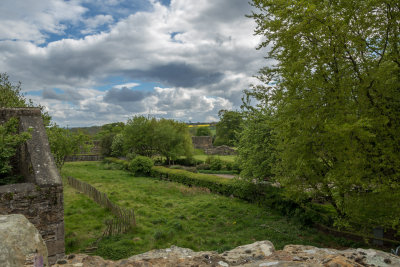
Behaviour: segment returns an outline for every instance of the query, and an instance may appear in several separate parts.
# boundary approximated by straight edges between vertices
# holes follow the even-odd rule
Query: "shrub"
[[[203,163],[205,164],[201,164],[196,167],[198,171],[199,170],[210,170],[210,165],[208,164]]]
[[[201,160],[196,159],[192,158],[180,158],[173,161],[175,162],[173,163],[186,166],[194,166],[205,163]]]
[[[134,158],[134,159],[130,161],[129,166],[129,170],[134,173],[135,176],[144,175],[146,176],[149,175],[154,164],[153,160],[147,157],[143,156],[138,156]]]
[[[218,158],[212,158],[212,160],[210,162],[210,169],[213,170],[218,171],[222,169],[223,164],[222,160],[221,160]]]
[[[25,132],[18,134],[18,119],[13,118],[8,121],[2,125],[0,125],[0,185],[11,182],[11,181],[6,182],[6,177],[11,175],[13,167],[12,168],[11,160],[16,154],[18,147],[25,142],[31,137],[29,133]]]

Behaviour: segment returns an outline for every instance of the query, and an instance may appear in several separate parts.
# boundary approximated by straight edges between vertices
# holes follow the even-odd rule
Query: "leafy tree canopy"
[[[66,157],[72,155],[76,154],[80,152],[89,150],[91,146],[90,137],[82,132],[72,132],[68,129],[59,127],[56,123],[47,128],[47,133],[49,140],[50,148],[55,160],[58,169],[61,170],[65,162]]]
[[[300,202],[312,198],[322,198],[331,203],[337,212],[337,225],[369,228],[377,226],[399,229],[400,209],[392,210],[400,200],[400,119],[400,27],[400,3],[394,0],[346,1],[315,0],[303,1],[253,0],[252,5],[259,10],[251,15],[257,23],[256,34],[263,35],[264,41],[259,48],[269,48],[267,58],[271,60],[269,65],[260,70],[258,78],[263,84],[246,93],[248,98],[257,100],[254,109],[247,109],[255,119],[273,134],[261,138],[268,139],[260,150],[249,138],[243,138],[242,148],[248,143],[261,158],[255,160],[251,159],[247,164],[258,164],[268,157],[264,152],[273,142],[275,162],[272,171],[278,181],[283,185],[290,196]],[[251,123],[247,126],[247,131],[257,125]],[[371,204],[368,198],[381,205]],[[262,133],[256,130],[256,136]]]
[[[126,126],[123,133],[124,137],[125,151],[130,152],[149,157],[158,154],[166,157],[168,161],[176,159],[180,156],[184,156],[191,157],[193,148],[192,147],[191,137],[189,133],[188,126],[184,123],[177,122],[172,120],[164,119],[147,118],[143,116],[135,116],[127,122]]]
[[[211,131],[209,127],[205,126],[199,126],[201,127],[197,127],[196,132],[196,136],[211,136]]]
[[[241,112],[236,111],[220,110],[218,114],[220,121],[216,125],[216,137],[214,143],[215,146],[223,145],[234,146],[236,145],[238,139],[238,135],[242,129],[242,122],[243,120]]]
[[[114,123],[106,124],[102,126],[101,125],[101,130],[100,132],[96,134],[96,139],[100,140],[101,154],[104,156],[109,156],[113,155],[113,150],[112,146],[113,146],[114,139],[116,135],[121,134],[124,129],[125,125],[123,122],[118,122]],[[117,148],[115,143],[114,151],[114,155],[123,153],[120,149],[117,153]]]
[[[39,105],[34,104],[31,99],[27,99],[23,93],[21,92],[22,88],[21,87],[21,83],[14,84],[9,81],[9,75],[6,73],[0,73],[0,108],[7,108],[30,107],[39,107],[42,111],[42,116],[45,126],[50,125],[51,118],[48,112],[44,111],[44,107]]]

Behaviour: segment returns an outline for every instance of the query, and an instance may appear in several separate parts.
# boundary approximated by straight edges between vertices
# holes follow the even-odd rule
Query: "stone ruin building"
[[[39,231],[48,248],[49,263],[52,264],[63,257],[65,252],[64,235],[63,185],[61,177],[57,169],[52,155],[50,149],[46,132],[41,115],[40,109],[36,108],[0,108],[0,125],[14,117],[19,119],[19,132],[29,131],[32,137],[19,149],[13,167],[24,177],[23,183],[4,185],[0,186],[0,215],[15,214],[23,214]]]
[[[192,140],[193,146],[196,149],[200,149],[204,150],[205,154],[210,155],[235,155],[237,154],[236,150],[230,147],[224,145],[215,147],[213,145],[213,138],[210,136],[192,136]]]
[[[192,142],[195,149],[205,149],[212,148],[213,146],[212,141],[213,141],[211,136],[192,136]]]

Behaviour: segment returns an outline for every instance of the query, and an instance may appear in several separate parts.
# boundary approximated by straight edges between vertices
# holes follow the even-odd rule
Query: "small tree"
[[[58,127],[58,125],[54,124],[51,127],[47,128],[47,133],[49,140],[50,148],[55,160],[57,166],[59,170],[61,170],[65,162],[66,157],[73,155],[81,151],[87,151],[90,147],[90,138],[86,135],[80,132],[74,133],[67,129]]]

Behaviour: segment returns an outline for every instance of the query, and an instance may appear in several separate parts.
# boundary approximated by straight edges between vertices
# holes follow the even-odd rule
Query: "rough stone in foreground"
[[[11,215],[0,215],[0,266],[5,267],[28,266],[34,266],[36,261],[37,266],[48,266],[48,254],[46,246],[39,232],[23,215],[17,214]]]
[[[93,267],[97,266],[112,267],[145,267],[166,266],[170,267],[183,266],[199,267],[208,266],[222,267],[235,266],[258,267],[265,267],[269,266],[276,267],[355,267],[367,266],[369,267],[376,266],[389,267],[400,266],[400,257],[381,251],[370,249],[354,249],[340,250],[320,248],[311,246],[293,245],[286,246],[283,250],[275,251],[273,244],[268,241],[259,241],[254,243],[238,247],[220,254],[216,252],[195,252],[186,248],[181,248],[174,246],[166,249],[154,250],[122,260],[115,262],[103,259],[97,256],[91,256],[80,254],[67,256],[65,262],[55,266],[62,267]]]

